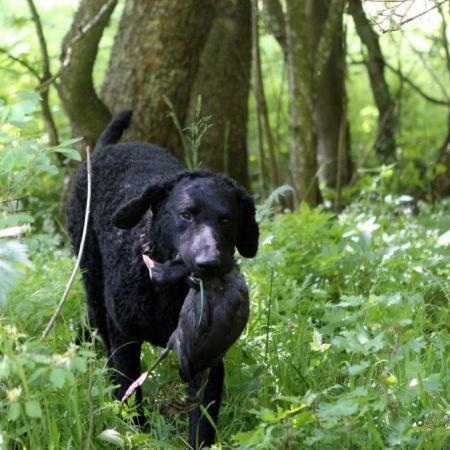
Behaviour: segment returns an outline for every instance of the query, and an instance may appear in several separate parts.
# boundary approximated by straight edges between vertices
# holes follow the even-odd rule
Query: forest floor
[[[372,194],[347,208],[339,217],[325,210],[302,207],[299,212],[272,216],[266,204],[258,209],[263,228],[259,256],[253,261],[241,261],[251,292],[251,319],[242,337],[225,356],[226,385],[220,417],[217,448],[261,449],[338,448],[411,448],[434,449],[450,448],[450,311],[449,307],[450,203],[413,204],[410,197],[381,196]],[[0,311],[0,448],[58,449],[105,448],[186,449],[187,418],[171,406],[186,393],[173,355],[161,365],[144,387],[146,412],[152,427],[141,431],[132,425],[133,407],[121,406],[114,398],[100,341],[79,348],[72,344],[84,310],[84,295],[79,279],[74,286],[62,314],[47,341],[40,337],[63,291],[74,262],[67,246],[56,245],[49,237],[35,237],[30,246],[33,266],[26,271]],[[152,363],[160,350],[144,345],[143,370]]]

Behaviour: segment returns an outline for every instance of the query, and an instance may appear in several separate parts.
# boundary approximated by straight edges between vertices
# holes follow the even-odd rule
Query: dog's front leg
[[[224,376],[224,366],[221,360],[217,365],[211,368],[209,372],[208,382],[204,388],[202,398],[201,405],[216,424],[221,401]],[[202,411],[200,407],[196,407],[190,414],[190,433],[189,444],[195,449],[210,446],[214,443],[215,435],[215,430],[209,420]],[[195,397],[202,388],[202,375],[200,372],[189,384],[189,395]]]
[[[123,335],[114,325],[113,321],[109,318],[108,323],[108,328],[110,343],[110,351],[109,364],[113,371],[114,382],[119,385],[115,394],[120,401],[132,382],[138,378],[141,372],[140,359],[142,342],[133,339]],[[141,387],[136,390],[136,401],[138,408],[138,415],[135,420],[136,425],[144,425],[144,415],[141,407],[142,397]]]

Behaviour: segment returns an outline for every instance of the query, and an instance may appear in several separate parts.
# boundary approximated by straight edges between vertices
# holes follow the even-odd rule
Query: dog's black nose
[[[215,269],[219,268],[220,263],[219,258],[205,255],[201,255],[201,256],[196,257],[195,262],[198,268],[204,270],[211,269]]]

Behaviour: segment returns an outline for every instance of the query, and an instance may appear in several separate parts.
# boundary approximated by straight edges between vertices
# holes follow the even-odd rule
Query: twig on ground
[[[68,294],[73,283],[80,264],[83,253],[87,233],[91,199],[91,181],[92,173],[89,146],[86,149],[87,175],[87,197],[84,223],[81,240],[76,262],[69,280],[56,310],[43,333],[42,337],[43,339],[47,338],[57,319],[67,298]]]

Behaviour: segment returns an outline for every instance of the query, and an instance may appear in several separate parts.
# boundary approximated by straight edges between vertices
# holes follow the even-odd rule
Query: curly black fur
[[[153,145],[136,143],[116,143],[130,123],[132,111],[123,111],[114,118],[101,135],[92,159],[92,200],[87,239],[81,264],[87,297],[87,306],[90,325],[98,330],[104,341],[111,367],[115,370],[116,381],[119,385],[117,396],[121,398],[132,381],[140,375],[140,353],[143,340],[164,348],[177,325],[181,307],[189,289],[184,278],[171,284],[159,285],[152,283],[142,259],[143,252],[159,263],[181,258],[188,272],[209,275],[223,275],[233,268],[235,246],[244,257],[254,257],[257,251],[259,232],[255,219],[255,205],[250,195],[226,176],[205,171],[186,171],[177,159],[164,150]],[[79,169],[69,203],[68,224],[74,252],[79,251],[87,193],[86,163]],[[212,403],[208,411],[215,421],[219,409],[224,371],[221,360],[211,371],[203,400],[204,406]],[[214,439],[214,429],[197,409],[190,416],[190,441],[193,446],[195,441],[210,445]],[[195,379],[188,384],[191,391],[197,391],[200,380]],[[137,391],[137,401],[141,402],[142,394]]]

